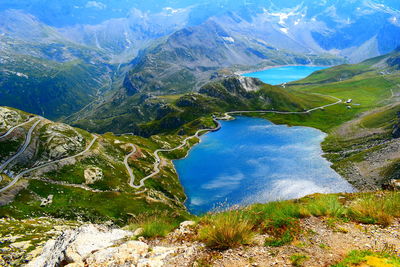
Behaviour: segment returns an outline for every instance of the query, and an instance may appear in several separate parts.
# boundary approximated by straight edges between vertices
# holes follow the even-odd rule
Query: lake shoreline
[[[174,160],[174,166],[187,198],[184,203],[190,213],[200,214],[212,211],[214,207],[220,207],[219,203],[225,203],[230,206],[254,203],[264,203],[280,199],[294,199],[304,194],[331,192],[353,192],[357,190],[331,168],[331,163],[323,157],[324,153],[320,145],[326,137],[326,133],[311,127],[281,125],[275,124],[267,119],[242,116],[235,116],[233,121],[222,121],[224,131],[213,132],[219,135],[207,135],[206,141],[202,134],[199,143],[193,144],[185,158]],[[293,170],[298,169],[293,180],[294,187],[285,184],[283,188],[289,188],[287,194],[281,193],[284,189],[279,189],[282,184],[287,182],[285,176],[280,167],[274,165],[268,160],[263,164],[272,170],[261,172],[262,176],[258,178],[252,177],[254,170],[246,166],[246,162],[265,157],[284,156],[286,147],[297,146],[297,152],[290,151],[292,156],[288,166],[294,166]],[[258,150],[255,154],[248,150],[233,150],[237,153],[229,152],[220,156],[221,150],[229,150],[244,146],[266,147],[271,145],[279,150]],[[231,168],[221,172],[221,165],[239,168],[242,175],[236,177]],[[241,187],[229,192],[225,196],[224,190],[237,183]],[[235,136],[236,129],[250,135],[250,143],[246,136]],[[315,178],[320,171],[324,172],[322,183],[317,183]],[[312,136],[305,142],[296,135],[302,132],[307,136]],[[296,158],[300,155],[309,155],[314,160],[300,159]],[[279,139],[270,142],[266,136]],[[287,167],[285,171],[292,173],[291,167]],[[311,143],[314,149],[307,153]],[[284,131],[283,135],[274,131]],[[260,130],[264,127],[272,130]],[[218,195],[223,197],[214,199]],[[286,140],[287,133],[290,138]],[[251,130],[254,126],[258,129]],[[230,159],[226,160],[226,154]],[[213,148],[214,144],[218,148]],[[231,122],[235,124],[226,124]]]
[[[295,64],[291,64],[289,65],[279,65],[269,66],[261,68],[251,70],[247,71],[235,71],[234,74],[237,75],[242,76],[246,74],[258,72],[260,72],[276,68],[291,67],[320,67],[329,68],[334,66],[332,65],[316,65],[312,64],[308,65]]]

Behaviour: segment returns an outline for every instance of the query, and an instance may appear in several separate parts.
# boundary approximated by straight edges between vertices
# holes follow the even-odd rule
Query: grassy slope
[[[81,60],[73,60],[69,62],[60,63],[28,56],[17,55],[13,57],[12,61],[2,64],[2,68],[6,71],[0,73],[1,83],[0,105],[12,106],[32,113],[39,114],[51,119],[57,119],[63,116],[67,116],[79,110],[93,100],[98,91],[104,91],[108,85],[109,68],[106,64],[100,63],[93,64],[87,63]],[[21,73],[27,76],[21,77],[16,74]]]
[[[278,123],[286,123],[292,125],[301,125],[314,127],[322,130],[326,132],[330,132],[335,127],[354,118],[361,113],[381,106],[381,101],[387,99],[391,96],[390,89],[395,85],[382,77],[375,71],[370,71],[359,74],[346,80],[326,83],[324,82],[326,79],[330,80],[329,73],[325,74],[320,71],[303,80],[294,84],[289,88],[303,92],[321,93],[322,94],[334,96],[343,100],[354,99],[350,109],[344,104],[337,105],[325,108],[323,111],[318,111],[305,115],[292,115],[288,116],[274,115],[267,115],[266,117]],[[361,65],[359,69],[365,69],[366,67]],[[355,65],[351,68],[357,68]]]
[[[265,84],[261,85],[261,89],[256,92],[246,92],[236,86],[236,78],[229,78],[220,82],[214,82],[205,86],[200,90],[200,94],[188,94],[175,99],[167,96],[173,111],[160,119],[144,124],[140,125],[141,133],[145,136],[161,132],[168,133],[174,133],[181,132],[181,126],[185,132],[193,133],[197,128],[206,128],[213,125],[211,121],[205,119],[214,113],[222,113],[230,111],[245,110],[268,110],[291,111],[302,111],[325,104],[332,103],[332,99],[327,97],[311,94],[307,92],[302,92],[291,90],[282,90],[282,88]]]
[[[91,166],[102,166],[105,179],[88,186],[100,190],[116,190],[120,193],[104,193],[106,196],[123,194],[122,199],[135,199],[134,190],[127,185],[129,178],[122,163],[123,157],[129,152],[116,143],[135,143],[141,150],[142,156],[131,163],[138,180],[147,175],[152,168],[153,159],[152,152],[162,146],[163,141],[175,146],[183,139],[175,134],[192,134],[199,128],[210,127],[214,125],[210,117],[215,112],[224,112],[233,110],[266,109],[293,111],[298,111],[333,102],[330,98],[312,94],[317,93],[334,96],[345,100],[351,97],[356,104],[349,110],[345,104],[337,105],[305,115],[278,115],[270,114],[262,116],[275,122],[293,125],[300,125],[311,126],[332,133],[336,126],[352,119],[362,112],[385,105],[382,101],[390,97],[390,91],[398,77],[393,74],[384,78],[375,70],[368,65],[372,61],[359,65],[345,65],[318,72],[302,81],[291,84],[290,88],[285,90],[281,88],[267,85],[263,85],[261,90],[257,92],[246,92],[234,86],[236,80],[220,83],[212,83],[203,88],[200,94],[191,94],[180,96],[164,96],[172,110],[160,119],[141,126],[142,132],[146,135],[162,132],[165,134],[149,138],[133,137],[129,136],[117,137],[111,134],[104,134],[95,147],[95,153],[73,165],[65,166],[55,171],[48,172],[44,176],[49,179],[71,183],[80,183],[84,181],[83,170]],[[98,201],[72,201],[70,197],[75,194],[88,195],[87,199],[94,199],[97,193],[89,192],[76,188],[68,188],[68,194],[61,194],[55,199],[60,199],[59,209],[39,212],[41,214],[49,213],[58,216],[62,208],[62,203],[72,205],[72,209],[81,209],[88,212],[85,216],[95,216],[118,219],[123,214],[122,210],[132,210],[124,205],[114,203],[123,203],[116,197],[110,197],[117,202],[110,202],[108,206],[100,207]],[[163,179],[151,179],[147,181],[146,186],[170,198],[178,197],[179,201],[183,201],[185,196],[174,171],[171,165],[167,165],[159,176]],[[36,181],[17,198],[16,204],[21,205],[19,209],[11,209],[10,206],[0,209],[5,214],[23,216],[20,214],[30,214],[39,207],[30,209],[25,201],[31,194],[40,194],[44,182]],[[384,116],[376,115],[370,118],[366,118],[364,124],[373,125],[391,124],[387,121],[387,113],[383,112]],[[164,155],[168,158],[178,158],[185,154],[185,151]],[[52,193],[64,191],[64,186],[52,185]],[[336,149],[328,146],[335,146],[330,141],[334,139],[331,135],[325,144],[325,148]],[[394,109],[388,109],[392,115]]]
[[[323,103],[331,103],[332,100],[323,97],[295,91],[286,91],[274,86],[264,85],[261,91],[248,93],[244,92],[231,92],[227,90],[237,89],[237,83],[236,78],[232,77],[216,82],[212,82],[203,87],[199,93],[189,94],[166,95],[149,98],[142,94],[137,94],[125,99],[116,99],[112,102],[103,104],[96,113],[88,117],[73,122],[74,126],[101,133],[109,131],[120,133],[133,132],[136,134],[146,136],[159,133],[172,132],[185,124],[204,116],[208,116],[214,112],[223,112],[236,110],[263,109],[270,109],[294,111],[301,111],[307,108],[315,107]],[[194,96],[196,100],[189,99]]]
[[[354,101],[350,104],[342,104],[333,106],[304,115],[289,115],[269,114],[262,116],[276,123],[307,126],[317,128],[329,134],[323,145],[323,149],[327,153],[326,157],[334,163],[333,168],[345,177],[352,174],[347,171],[354,162],[362,162],[370,155],[385,148],[385,143],[389,143],[392,139],[391,134],[392,128],[397,119],[396,113],[400,110],[395,97],[391,96],[399,91],[400,74],[397,68],[388,65],[388,59],[398,57],[398,52],[369,60],[355,65],[344,65],[319,71],[304,79],[290,84],[289,88],[296,91],[318,93],[337,97],[345,101],[350,98]],[[381,166],[382,170],[376,185],[385,184],[392,175],[387,175],[385,169],[389,166]],[[398,170],[398,163],[393,162],[392,170]],[[344,127],[344,123],[352,121],[352,125]]]
[[[22,218],[44,216],[49,216],[72,219],[82,218],[86,220],[103,222],[109,220],[122,224],[140,214],[164,212],[173,218],[186,218],[187,214],[182,204],[186,198],[169,158],[181,157],[188,148],[184,148],[181,152],[174,155],[167,155],[167,164],[158,176],[146,182],[147,192],[136,194],[139,190],[135,190],[128,185],[130,178],[123,163],[124,157],[131,151],[125,144],[134,143],[140,152],[135,158],[128,161],[135,174],[136,182],[152,172],[154,160],[153,154],[155,150],[168,144],[172,147],[178,146],[183,138],[178,136],[156,136],[147,139],[135,136],[125,136],[117,137],[110,133],[100,136],[88,154],[66,164],[55,166],[37,174],[32,173],[31,177],[40,177],[29,181],[29,186],[18,193],[14,201],[8,205],[0,207],[0,216]],[[54,124],[50,122],[50,124],[43,124],[34,134],[31,149],[37,151],[28,164],[25,160],[17,162],[13,169],[17,173],[21,168],[33,166],[35,162],[48,161],[41,156],[46,148],[45,140],[41,135]],[[85,185],[84,170],[92,167],[100,167],[103,173],[103,178],[93,184],[86,185],[87,187],[101,192],[87,190],[74,186]],[[80,129],[74,129],[84,137],[82,149],[89,144],[94,136]],[[40,208],[41,198],[46,198],[50,195],[54,195],[53,204]],[[0,142],[1,147],[13,146],[14,142],[7,139]],[[63,133],[73,137],[77,132],[68,129]],[[28,124],[19,135],[23,136],[29,127]],[[62,182],[66,184],[57,184],[45,181],[47,180]],[[67,155],[73,155],[80,151],[69,151]],[[7,179],[2,186],[6,186]]]

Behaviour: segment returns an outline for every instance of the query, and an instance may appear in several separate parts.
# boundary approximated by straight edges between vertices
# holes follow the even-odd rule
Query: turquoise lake
[[[247,77],[251,77],[258,78],[264,82],[269,84],[276,85],[294,81],[302,79],[308,76],[312,73],[319,70],[327,68],[326,67],[316,66],[285,66],[281,67],[273,68],[262,71],[243,74],[243,76]]]
[[[182,184],[188,197],[186,205],[191,213],[199,214],[218,208],[225,208],[234,205],[244,205],[254,203],[264,203],[270,201],[296,198],[314,193],[353,192],[353,187],[330,168],[330,163],[322,157],[321,142],[325,138],[325,134],[316,129],[304,127],[290,127],[283,125],[275,125],[264,119],[244,117],[239,117],[232,121],[223,121],[221,130],[201,136],[201,143],[193,148],[185,159],[173,161],[177,170]]]

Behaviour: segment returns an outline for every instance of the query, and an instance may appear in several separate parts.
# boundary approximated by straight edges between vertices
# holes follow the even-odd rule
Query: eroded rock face
[[[71,154],[84,150],[84,140],[83,136],[70,126],[63,124],[58,124],[54,124],[48,125],[46,131],[41,135],[41,139],[44,143],[43,146],[45,149],[43,156],[46,159],[56,159],[68,156]]]
[[[119,241],[132,235],[131,232],[119,229],[109,229],[103,226],[93,225],[86,225],[74,230],[68,230],[62,233],[57,239],[48,241],[45,246],[41,255],[30,262],[27,266],[36,267],[58,266],[62,262],[75,263],[79,266],[96,251],[98,251],[113,246]]]
[[[89,184],[93,184],[98,181],[102,179],[104,177],[102,169],[97,167],[91,167],[84,170],[85,183],[89,185]]]
[[[42,267],[59,266],[61,263],[71,267],[84,266],[108,267],[127,266],[150,267],[156,267],[167,266],[166,262],[170,258],[187,253],[192,248],[184,245],[174,246],[151,246],[142,241],[136,241],[130,240],[133,235],[132,232],[119,229],[110,229],[104,226],[94,225],[86,225],[74,230],[68,230],[64,232],[56,239],[47,242],[41,255],[31,261],[27,266],[30,267]],[[191,222],[181,225],[181,228],[190,227],[194,223]]]
[[[259,90],[261,85],[260,81],[254,78],[239,76],[238,79],[243,89],[248,92],[251,91],[257,91]]]
[[[23,119],[19,113],[13,110],[8,109],[3,107],[0,107],[0,131],[5,130],[7,130],[12,127],[22,122]]]

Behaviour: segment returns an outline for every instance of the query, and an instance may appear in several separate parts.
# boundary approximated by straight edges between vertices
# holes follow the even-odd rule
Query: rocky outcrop
[[[17,112],[13,110],[2,107],[0,107],[0,132],[4,130],[7,130],[12,127],[16,125],[22,121],[22,119],[21,115]]]
[[[53,195],[49,195],[47,198],[43,199],[42,200],[40,206],[43,207],[47,206],[48,205],[52,204],[53,200],[54,195],[53,197]]]
[[[40,135],[40,139],[43,141],[42,146],[44,147],[44,151],[42,156],[44,160],[51,159],[57,159],[68,156],[84,149],[84,139],[82,135],[78,133],[75,129],[65,124],[55,123],[46,125],[46,131]]]
[[[262,85],[261,81],[255,78],[239,76],[229,78],[223,80],[222,83],[227,90],[231,93],[233,93],[239,95],[243,97],[246,97],[246,92],[257,91],[259,90]]]
[[[86,225],[74,230],[68,230],[62,233],[57,239],[48,241],[44,247],[41,255],[30,262],[27,266],[34,267],[42,267],[59,266],[61,262],[71,263],[75,263],[75,266],[84,266],[84,260],[90,257],[94,252],[113,246],[119,241],[132,235],[131,232],[119,229],[109,229],[105,226],[91,225]]]
[[[47,242],[41,255],[31,261],[27,267],[41,267],[66,265],[71,267],[84,266],[108,267],[115,266],[159,267],[164,266],[166,261],[177,255],[188,255],[194,251],[192,246],[177,245],[173,246],[152,246],[144,242],[145,240],[140,237],[138,241],[128,239],[136,234],[140,234],[143,230],[132,232],[119,229],[109,229],[105,226],[93,225],[88,225],[80,227],[76,230],[69,230],[64,232],[56,239]],[[181,236],[188,233],[195,222],[188,221],[181,224],[179,229],[173,234],[176,236]]]
[[[93,184],[98,181],[103,179],[104,174],[103,173],[102,169],[97,167],[91,167],[84,170],[85,183],[89,185],[89,184]]]

